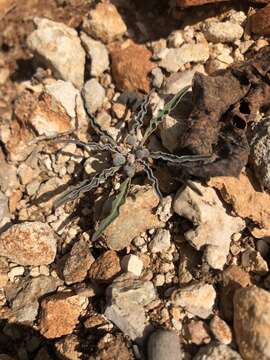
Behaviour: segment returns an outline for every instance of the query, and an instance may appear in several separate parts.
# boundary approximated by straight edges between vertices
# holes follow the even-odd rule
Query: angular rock
[[[64,293],[58,293],[55,295],[50,296],[42,300],[41,305],[41,316],[39,326],[40,332],[44,337],[49,338],[57,338],[66,335],[71,334],[79,321],[79,317],[83,314],[88,304],[88,301],[86,297],[78,295],[74,295],[68,291]]]
[[[227,21],[223,22],[212,22],[206,23],[204,27],[203,28],[203,32],[207,40],[213,43],[233,43],[241,38],[244,32],[243,27],[238,24],[230,21]]]
[[[84,77],[85,53],[81,45],[80,40],[75,30],[61,23],[59,23],[43,18],[39,18],[35,17],[34,21],[38,28],[30,34],[27,39],[27,44],[30,49],[39,56],[44,63],[51,68],[57,78],[72,82],[75,87],[82,88]]]
[[[8,163],[4,160],[0,160],[0,169],[1,167],[0,176],[0,188],[3,193],[5,193],[9,190],[13,190],[18,188],[19,186],[19,181],[17,177],[17,170],[16,166],[13,165]],[[4,201],[4,200],[5,199],[1,200]]]
[[[245,223],[241,218],[235,217],[229,215],[213,189],[203,186],[198,183],[194,184],[200,190],[203,195],[202,196],[188,187],[183,190],[180,190],[176,195],[174,203],[174,211],[179,215],[187,218],[192,221],[196,228],[185,233],[185,238],[197,249],[205,248],[204,253],[206,260],[210,266],[216,269],[222,269],[226,262],[226,259],[229,252],[232,234],[240,231],[245,227]]]
[[[37,266],[40,265],[47,265],[53,262],[55,257],[57,248],[56,236],[51,228],[47,224],[39,222],[26,222],[13,225],[0,235],[0,255],[8,258],[17,264],[28,266],[29,265]]]
[[[204,322],[200,320],[196,320],[192,319],[187,325],[187,336],[188,342],[193,344],[198,345],[209,343],[211,338],[210,338],[208,330],[205,323]]]
[[[242,254],[241,259],[242,266],[244,267],[246,271],[255,273],[262,276],[267,274],[269,271],[268,265],[266,259],[265,261],[259,252],[251,248],[247,248]]]
[[[80,35],[82,43],[85,49],[87,54],[91,60],[90,71],[91,76],[96,76],[96,77],[100,76],[103,72],[109,68],[109,56],[108,51],[104,44],[101,42],[93,39],[82,32]]]
[[[0,191],[0,224],[4,219],[9,217],[8,199],[8,198],[5,194]],[[1,184],[0,186],[1,188]]]
[[[165,252],[168,250],[171,244],[171,238],[170,231],[165,229],[158,229],[155,234],[153,238],[149,244],[149,248],[152,253]]]
[[[151,72],[151,74],[153,77],[152,83],[154,87],[159,88],[161,87],[164,79],[164,76],[161,69],[158,67],[156,68],[154,68]]]
[[[115,250],[120,250],[129,245],[134,238],[149,229],[161,227],[162,224],[154,213],[154,209],[159,205],[159,199],[153,190],[146,187],[139,187],[134,189],[133,196],[129,196],[124,204],[120,207],[119,216],[104,230],[104,235],[108,248]]]
[[[117,44],[111,47],[110,51],[112,64],[111,63],[113,77],[116,84],[116,87],[120,90],[149,92],[150,88],[150,80],[149,75],[151,71],[155,66],[150,60],[151,56],[151,52],[145,47],[141,45],[135,44],[132,40],[128,40],[121,44]]]
[[[242,358],[239,354],[239,353],[234,350],[232,350],[229,346],[222,344],[218,344],[212,343],[200,349],[193,359],[196,360],[242,360]]]
[[[210,326],[210,328],[213,334],[217,340],[223,344],[229,345],[232,341],[232,332],[230,328],[227,324],[226,322],[216,315],[211,319]]]
[[[249,18],[251,30],[253,33],[261,35],[269,35],[270,33],[270,10],[269,6],[264,7],[264,8],[257,10],[255,14],[251,15]]]
[[[95,356],[95,360],[113,359],[122,360],[129,360],[133,358],[133,352],[128,347],[122,336],[114,336],[111,334],[107,334],[99,341],[97,346],[99,350],[97,355]]]
[[[94,10],[90,10],[90,19],[85,21],[83,26],[85,31],[90,35],[100,40],[105,43],[108,43],[122,36],[126,32],[127,28],[121,16],[114,5],[109,3],[98,3]]]
[[[167,54],[164,59],[160,61],[159,66],[163,68],[169,72],[177,72],[184,64],[192,62],[196,63],[199,62],[205,62],[209,57],[209,49],[207,43],[200,43],[196,44],[183,44],[180,48],[172,49],[168,49]]]
[[[92,114],[96,112],[102,105],[104,101],[105,97],[105,91],[104,89],[96,79],[92,79],[87,81],[84,85],[82,92],[85,101],[85,105],[89,113]]]
[[[109,283],[118,275],[121,270],[120,261],[115,251],[109,250],[95,260],[92,264],[89,271],[89,277],[93,280],[100,283]]]
[[[9,279],[8,277],[9,267],[7,259],[4,257],[0,257],[0,288],[4,288],[7,284]]]
[[[136,276],[140,276],[143,269],[143,262],[138,256],[131,254],[124,256],[122,260],[121,261],[121,265],[122,269],[126,272],[129,272]]]
[[[57,352],[57,358],[68,360],[78,360],[82,357],[82,353],[79,351],[80,347],[80,340],[76,335],[72,334],[66,336],[55,343],[55,348]]]
[[[90,269],[91,265],[95,260],[91,253],[89,249],[89,245],[82,239],[74,244],[68,257],[64,265],[63,274],[66,284],[71,284],[83,281],[87,276],[88,270]]]
[[[183,308],[187,311],[201,318],[205,319],[209,317],[212,312],[212,309],[215,301],[216,295],[215,290],[213,286],[208,284],[198,283],[199,284],[190,285],[180,289],[174,291],[172,295],[172,301],[174,305],[179,306]]]
[[[241,173],[239,178],[233,177],[218,177],[212,178],[209,184],[219,190],[222,197],[226,202],[230,204],[237,215],[243,218],[247,218],[254,222],[255,227],[251,229],[252,234],[256,237],[260,238],[270,236],[270,199],[269,194],[257,191],[253,184],[252,177],[248,174]]]
[[[270,358],[270,341],[269,337],[270,327],[270,296],[269,292],[255,286],[237,290],[234,296],[234,328],[236,339],[240,353],[245,360],[262,359],[266,359]]]
[[[179,336],[175,332],[162,329],[158,329],[151,334],[147,343],[147,350],[148,360],[167,360],[169,355],[169,360],[178,360],[182,359],[183,355],[181,348]]]

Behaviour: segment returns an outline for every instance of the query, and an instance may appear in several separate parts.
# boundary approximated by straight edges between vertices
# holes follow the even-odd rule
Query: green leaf
[[[92,240],[95,241],[110,224],[116,219],[119,214],[119,210],[121,206],[122,205],[123,205],[126,199],[129,189],[130,188],[131,178],[127,178],[121,185],[119,189],[119,193],[117,194],[112,202],[112,208],[110,214],[101,221],[98,228],[94,234],[93,235]]]
[[[188,91],[190,87],[191,86],[187,86],[182,89],[166,104],[165,105],[163,109],[159,111],[156,117],[152,118],[147,129],[146,129],[142,142],[143,145],[147,139],[158,126],[162,121],[166,115],[168,115],[179,103],[184,96]]]

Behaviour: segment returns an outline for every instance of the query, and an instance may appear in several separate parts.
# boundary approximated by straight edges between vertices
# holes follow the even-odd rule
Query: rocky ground
[[[0,360],[89,359],[150,359],[242,360],[270,359],[270,277],[269,273],[270,237],[270,122],[269,118],[270,92],[270,8],[264,0],[242,4],[207,0],[142,1],[122,0],[101,1],[81,0],[0,0],[0,315]],[[82,143],[95,141],[101,146],[103,139],[101,129],[105,129],[107,137],[121,153],[130,148],[122,139],[132,132],[135,119],[142,122],[133,140],[141,144],[149,122],[175,94],[191,84],[192,89],[149,137],[145,146],[148,152],[141,162],[127,155],[122,164],[91,191],[86,191],[55,208],[62,194],[80,181],[85,181],[118,163],[113,147],[91,151]],[[94,232],[102,222],[112,196],[121,193],[124,179],[135,169],[126,200],[109,226],[98,234]],[[163,155],[163,161],[150,157],[149,151],[180,155],[193,154],[212,158],[184,168]],[[149,180],[157,180],[162,194],[162,201]]]

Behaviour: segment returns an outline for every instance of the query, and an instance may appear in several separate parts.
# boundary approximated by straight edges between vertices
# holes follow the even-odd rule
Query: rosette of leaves
[[[172,154],[158,151],[152,152],[147,149],[147,140],[151,134],[155,131],[166,115],[168,115],[178,104],[188,91],[189,87],[186,87],[175,95],[150,121],[148,126],[144,132],[142,140],[139,140],[138,132],[142,130],[144,124],[143,120],[147,112],[150,99],[150,94],[144,98],[132,120],[131,129],[122,141],[116,142],[106,130],[101,128],[93,116],[85,105],[85,109],[92,127],[99,136],[100,142],[85,142],[73,139],[61,140],[64,142],[71,142],[90,150],[106,151],[110,153],[112,165],[102,171],[72,187],[63,194],[55,202],[54,207],[56,208],[64,204],[69,201],[75,200],[83,194],[93,190],[101,184],[105,183],[109,178],[120,172],[121,177],[123,180],[117,193],[112,201],[110,213],[100,222],[91,240],[96,240],[103,232],[115,219],[119,214],[119,209],[124,203],[128,195],[133,178],[139,169],[144,171],[147,177],[152,184],[161,201],[162,197],[157,178],[154,175],[151,166],[154,160],[158,159],[179,166],[183,166],[188,163],[195,161],[202,161],[206,159],[206,156],[192,155],[179,156]]]

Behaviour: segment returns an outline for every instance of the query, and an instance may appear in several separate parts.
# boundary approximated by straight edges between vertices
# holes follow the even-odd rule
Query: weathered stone
[[[22,265],[32,265],[36,266],[49,264],[53,262],[56,254],[56,237],[52,229],[46,224],[39,222],[24,222],[26,223],[15,224],[13,225],[0,235],[0,255],[8,258],[15,263]]]
[[[0,225],[5,218],[9,218],[8,198],[6,195],[5,195],[0,190]],[[0,187],[1,189],[1,185],[0,183]],[[1,178],[0,180],[1,182]]]
[[[149,248],[152,253],[165,252],[168,250],[171,244],[171,238],[170,231],[165,229],[158,229],[155,234],[153,238],[149,244]]]
[[[13,190],[19,187],[19,182],[17,176],[17,169],[15,165],[9,164],[4,160],[0,160],[0,169],[1,167],[0,176],[0,188],[3,193],[7,192],[9,190]],[[5,199],[1,200],[4,201],[4,200]]]
[[[143,262],[138,256],[131,254],[124,256],[122,260],[121,261],[121,265],[122,269],[126,272],[129,272],[136,276],[140,276],[143,269]]]
[[[57,352],[57,358],[68,360],[77,360],[81,359],[82,355],[83,354],[79,351],[80,347],[80,340],[76,335],[72,334],[66,336],[55,343],[55,348]]]
[[[232,332],[230,328],[227,324],[226,322],[216,315],[211,319],[210,326],[210,328],[213,334],[217,340],[223,344],[230,344],[232,341]]]
[[[105,97],[105,91],[104,89],[96,79],[92,79],[88,81],[84,84],[84,85],[82,93],[85,101],[85,105],[89,113],[95,113],[102,105],[104,101]]]
[[[162,329],[158,329],[150,335],[147,345],[147,350],[148,360],[165,360],[169,358],[171,360],[178,360],[182,359],[183,355],[178,335],[175,332]]]
[[[202,348],[198,352],[193,359],[196,360],[242,360],[241,356],[235,351],[230,348],[229,346],[222,344],[218,344],[212,343]]]
[[[52,70],[57,78],[72,82],[76,87],[81,88],[83,84],[84,76],[85,53],[81,45],[80,40],[75,30],[61,23],[59,23],[43,18],[36,18],[34,19],[37,29],[30,34],[27,39],[27,43],[30,49],[38,55]]]
[[[268,6],[267,6],[263,8],[258,10],[257,10],[255,14],[251,15],[249,19],[251,28],[251,31],[256,34],[263,35],[269,35],[270,33],[270,7]]]
[[[255,273],[262,276],[267,274],[269,271],[267,261],[265,261],[259,252],[253,249],[252,249],[247,248],[242,254],[241,260],[242,264],[246,271]]]
[[[211,338],[210,337],[206,325],[203,321],[199,320],[196,320],[192,319],[187,325],[187,336],[188,342],[193,344],[198,345],[209,343]]]
[[[111,250],[109,250],[95,260],[92,264],[89,271],[89,277],[93,280],[97,282],[104,283],[109,283],[118,275],[121,270],[120,261],[118,256],[116,252]]]
[[[214,43],[233,43],[241,38],[244,32],[243,27],[238,24],[230,21],[227,21],[223,22],[212,22],[206,23],[204,27],[203,28],[203,32],[207,40]]]

